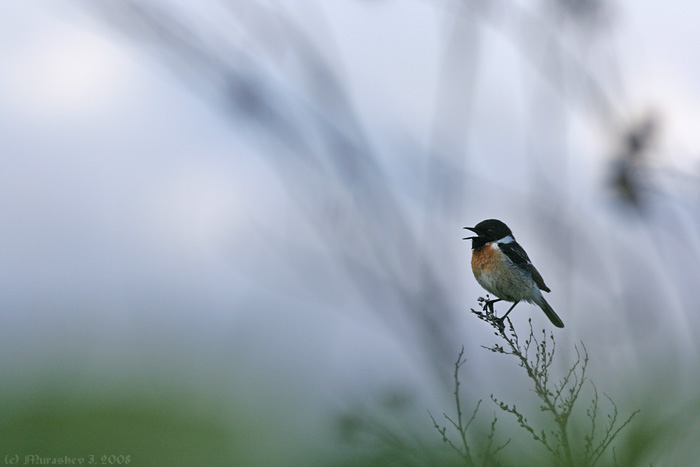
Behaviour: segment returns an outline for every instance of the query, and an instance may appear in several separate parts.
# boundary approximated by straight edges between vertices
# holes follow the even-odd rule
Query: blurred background
[[[533,399],[516,363],[482,349],[494,341],[492,330],[469,313],[483,292],[472,276],[462,228],[492,217],[509,224],[552,290],[547,299],[567,326],[555,332],[561,371],[573,363],[575,345],[583,340],[590,355],[589,376],[626,414],[643,409],[628,437],[637,436],[640,465],[694,465],[700,461],[697,449],[700,366],[700,61],[698,55],[700,4],[593,0],[341,0],[333,2],[256,0],[47,2],[0,3],[0,154],[0,358],[1,456],[128,456],[133,465],[319,465],[452,462],[427,414],[451,411],[453,364],[463,344],[466,358],[461,389],[466,408],[484,398],[477,423],[487,427],[496,409],[488,395],[527,406]],[[539,309],[522,303],[511,315],[516,328],[552,328]],[[522,459],[515,422],[501,415],[502,440],[514,438],[504,458]]]

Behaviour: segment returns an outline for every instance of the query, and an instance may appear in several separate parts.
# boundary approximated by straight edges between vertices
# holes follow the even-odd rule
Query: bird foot
[[[505,324],[504,322],[506,317],[505,316],[501,318],[494,317],[494,323],[497,325],[500,332],[504,332],[505,330]]]
[[[485,299],[484,302],[485,308],[486,306],[492,315],[495,315],[494,307],[494,303],[495,303],[502,300],[498,299],[492,299],[494,300]]]

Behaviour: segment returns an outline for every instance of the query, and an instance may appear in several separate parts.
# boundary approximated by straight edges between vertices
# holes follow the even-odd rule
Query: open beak
[[[478,236],[478,232],[472,227],[465,227],[463,228],[471,231],[477,234],[476,236],[468,237],[463,238],[463,240],[467,240],[471,239],[478,238]]]

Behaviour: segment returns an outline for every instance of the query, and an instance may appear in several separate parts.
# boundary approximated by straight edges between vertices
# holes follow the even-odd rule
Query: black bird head
[[[472,249],[475,249],[485,245],[488,243],[500,240],[505,237],[513,235],[508,226],[499,220],[495,219],[488,219],[479,223],[474,227],[464,227],[464,229],[470,230],[478,235],[464,238],[464,240],[471,239],[472,241]]]

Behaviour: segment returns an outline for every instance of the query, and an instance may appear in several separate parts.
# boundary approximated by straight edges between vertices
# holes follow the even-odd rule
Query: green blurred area
[[[18,400],[15,395],[12,407],[5,403],[0,421],[0,462],[6,465],[6,456],[18,456],[19,464],[23,464],[29,454],[45,459],[81,458],[99,465],[191,466],[196,465],[270,465],[255,449],[284,442],[250,425],[258,422],[253,417],[237,416],[223,404],[218,412],[210,399],[204,403],[200,395],[182,393],[172,397],[172,390],[164,386],[163,393],[171,396],[156,398],[151,391],[137,391],[125,396],[101,398],[95,394],[78,396],[62,390],[44,390],[40,394]],[[660,403],[657,407],[643,407],[643,416],[622,433],[615,445],[615,458],[617,466],[656,465],[668,465],[665,460],[672,459],[682,462],[692,459],[692,453],[673,454],[683,439],[692,435],[698,410],[696,404],[688,404],[671,418],[663,416]],[[291,457],[284,465],[345,465],[349,466],[432,465],[465,465],[460,458],[441,443],[438,433],[428,434],[419,447],[407,439],[402,444],[391,446],[372,440],[349,444],[339,438],[336,458],[315,452],[307,452],[305,461]],[[506,428],[511,421],[503,414],[499,414],[498,442],[502,442],[515,434],[510,443],[498,456],[499,465],[510,466],[533,465],[555,465],[546,451],[525,433],[512,426]],[[483,429],[489,421],[484,418],[473,431],[471,440],[473,452],[478,453],[483,447]],[[572,425],[585,429],[587,421],[582,412]],[[615,465],[611,451],[599,465]],[[281,423],[294,423],[294,420],[277,420]],[[456,433],[452,433],[453,440],[457,443]],[[426,425],[431,423],[426,415]]]
[[[100,399],[95,397],[82,397],[58,391],[50,392],[22,401],[14,408],[5,407],[4,415],[0,420],[0,462],[5,462],[5,456],[19,456],[19,464],[24,463],[26,455],[36,455],[42,458],[85,458],[85,465],[92,460],[95,464],[110,465],[170,465],[174,466],[199,465],[233,465],[243,460],[239,448],[245,439],[241,432],[236,434],[232,428],[235,421],[226,416],[228,412],[214,413],[210,410],[198,410],[196,399],[182,395],[177,403],[171,398],[158,400],[146,394],[134,393],[125,397]]]

